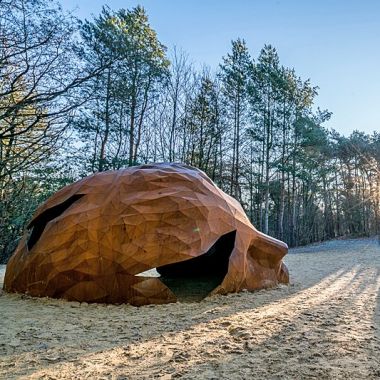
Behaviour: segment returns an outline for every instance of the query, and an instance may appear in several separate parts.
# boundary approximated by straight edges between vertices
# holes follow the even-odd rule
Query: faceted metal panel
[[[86,302],[129,303],[135,305],[175,302],[176,298],[172,291],[157,278],[144,277],[135,275],[150,269],[191,259],[207,252],[221,236],[236,230],[235,244],[229,259],[228,271],[222,282],[212,293],[217,294],[272,287],[280,282],[287,283],[289,279],[288,272],[281,259],[287,252],[287,244],[259,232],[252,226],[239,203],[220,189],[199,169],[179,164],[155,164],[138,166],[116,171],[110,171],[94,174],[62,189],[52,196],[38,209],[7,266],[4,287],[5,291],[25,293],[35,296],[46,296]]]

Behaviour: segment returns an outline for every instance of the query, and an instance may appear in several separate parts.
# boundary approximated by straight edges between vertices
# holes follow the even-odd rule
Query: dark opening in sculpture
[[[75,202],[83,196],[82,194],[76,194],[69,198],[64,202],[46,210],[33,220],[27,227],[30,232],[28,239],[27,244],[28,249],[31,250],[42,234],[48,222],[56,218],[60,215],[66,210]]]
[[[95,174],[64,188],[52,196],[38,209],[7,266],[4,284],[5,291],[25,293],[35,296],[46,296],[86,302],[129,303],[135,305],[175,302],[182,286],[190,286],[196,282],[204,284],[203,293],[224,294],[245,289],[251,290],[276,286],[279,282],[288,283],[288,271],[281,260],[288,250],[286,244],[261,233],[252,226],[239,203],[221,190],[200,170],[181,164],[154,164]],[[155,278],[138,275],[156,267],[162,278]]]
[[[217,241],[205,254],[182,262],[165,265],[156,269],[161,276],[160,280],[173,292],[179,301],[189,301],[200,300],[207,296],[214,288],[221,284],[228,271],[229,259],[234,247],[236,231],[233,231],[220,237]]]

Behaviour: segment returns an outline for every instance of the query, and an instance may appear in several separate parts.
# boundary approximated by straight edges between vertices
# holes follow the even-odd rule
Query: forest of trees
[[[300,78],[293,69],[282,66],[276,48],[267,44],[252,57],[243,39],[234,40],[215,71],[206,68],[196,69],[186,54],[178,49],[167,50],[150,25],[146,11],[141,7],[115,11],[105,7],[93,20],[80,21],[65,13],[57,4],[47,0],[0,0],[0,262],[5,262],[13,251],[26,224],[38,205],[59,188],[91,173],[151,162],[182,162],[202,169],[222,189],[240,201],[255,226],[262,231],[295,246],[342,236],[368,236],[378,233],[380,213],[380,132],[369,135],[356,131],[347,137],[325,128],[323,123],[332,117],[330,111],[317,109],[313,106],[319,90],[310,81]]]

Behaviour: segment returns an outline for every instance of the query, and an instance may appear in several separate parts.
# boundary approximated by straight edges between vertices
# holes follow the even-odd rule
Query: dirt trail
[[[180,303],[168,305],[143,307],[90,305],[45,299],[33,299],[16,295],[0,294],[0,379],[26,378],[37,379],[149,379],[153,378],[218,379],[380,379],[380,246],[375,239],[334,241],[292,250],[285,260],[290,270],[292,285],[269,290],[209,298],[199,303]]]

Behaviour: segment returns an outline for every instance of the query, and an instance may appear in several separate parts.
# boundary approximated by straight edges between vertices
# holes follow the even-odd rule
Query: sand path
[[[335,241],[293,250],[285,259],[290,271],[292,284],[275,289],[210,298],[198,303],[180,303],[168,305],[140,307],[91,305],[44,299],[33,299],[16,295],[0,294],[0,379],[28,378],[33,379],[146,379],[150,378],[216,379],[380,379],[380,246],[375,239]]]

